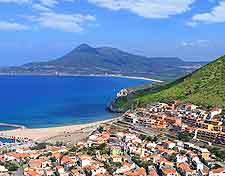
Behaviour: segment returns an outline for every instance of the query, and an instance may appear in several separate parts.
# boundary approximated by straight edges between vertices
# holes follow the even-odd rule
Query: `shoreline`
[[[97,128],[99,125],[107,123],[111,123],[115,121],[120,119],[122,117],[118,116],[120,117],[117,117],[105,120],[88,123],[84,124],[70,125],[56,127],[34,128],[19,128],[10,130],[0,131],[0,137],[8,139],[17,139],[24,140],[41,141],[45,141],[52,138],[65,135],[75,134],[87,133],[92,131],[92,128]]]
[[[13,138],[25,140],[39,141],[41,140],[53,138],[65,135],[66,134],[83,134],[85,130],[86,129],[96,127],[101,124],[112,122],[122,117],[115,117],[115,116],[108,119],[82,124],[75,124],[59,126],[51,127],[32,128],[28,128],[25,126],[14,124],[5,124],[8,126],[17,127],[14,129],[0,131],[0,137],[7,138]],[[143,77],[126,76],[120,75],[110,75],[92,74],[88,75],[62,74],[55,75],[51,74],[1,74],[0,72],[0,76],[48,76],[69,77],[113,77],[120,78],[135,79],[151,81],[156,82],[164,82],[162,81]],[[6,126],[2,123],[3,125],[1,126]]]
[[[156,79],[149,78],[145,77],[132,76],[122,75],[106,74],[89,74],[85,75],[73,74],[68,74],[64,73],[54,74],[20,74],[0,73],[0,76],[48,76],[65,77],[108,77],[125,78],[129,79],[144,80],[151,81],[159,83],[163,83],[164,81]]]

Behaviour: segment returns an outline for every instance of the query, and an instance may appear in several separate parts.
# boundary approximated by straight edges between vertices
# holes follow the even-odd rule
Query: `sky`
[[[45,61],[57,58],[63,55],[73,49],[80,44],[86,43],[94,47],[108,46],[118,48],[131,53],[143,55],[151,57],[159,56],[166,57],[176,56],[185,60],[196,61],[208,61],[225,54],[225,0],[0,0],[0,66],[5,66],[20,65],[28,62],[37,61]]]

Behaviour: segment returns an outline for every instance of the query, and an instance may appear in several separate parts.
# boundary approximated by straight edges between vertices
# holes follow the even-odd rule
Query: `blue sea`
[[[0,76],[0,123],[20,124],[29,128],[50,127],[74,124],[86,123],[110,118],[115,114],[109,113],[106,109],[107,105],[114,99],[116,94],[120,89],[143,84],[150,83],[150,81],[124,78],[109,77],[77,76],[73,77],[67,76],[63,77],[51,76]],[[0,127],[0,130],[7,130],[4,128]]]

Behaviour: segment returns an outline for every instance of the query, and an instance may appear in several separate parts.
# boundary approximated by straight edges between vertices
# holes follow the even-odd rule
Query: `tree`
[[[146,140],[146,135],[142,134],[140,134],[139,137],[141,140]]]
[[[54,163],[58,160],[54,157],[51,157],[50,159],[52,163]]]
[[[6,162],[5,164],[5,168],[9,169],[7,170],[10,171],[16,171],[18,169],[18,165],[14,162]]]
[[[221,149],[217,147],[213,147],[210,151],[216,156],[219,158],[222,158],[220,159],[225,160],[225,150],[223,149]]]
[[[157,142],[158,141],[158,137],[157,136],[153,136],[155,137],[151,140],[154,142]]]
[[[182,132],[178,133],[178,139],[185,142],[189,142],[192,138],[191,134],[186,132]]]
[[[122,164],[119,162],[114,162],[113,165],[118,168],[122,167]]]
[[[31,148],[33,150],[39,150],[46,149],[47,144],[45,143],[37,143],[39,144],[35,144],[37,145]]]
[[[175,162],[176,162],[176,154],[174,152],[170,157],[170,161]]]

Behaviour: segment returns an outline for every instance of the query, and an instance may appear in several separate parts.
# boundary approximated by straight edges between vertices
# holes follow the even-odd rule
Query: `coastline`
[[[120,118],[121,117],[113,117],[109,119],[93,122],[88,123],[84,124],[75,124],[53,127],[33,128],[26,128],[26,126],[23,126],[15,124],[2,124],[2,126],[6,125],[8,126],[17,127],[16,129],[12,129],[8,130],[0,131],[0,137],[11,138],[22,139],[22,140],[43,141],[53,138],[56,138],[60,136],[65,136],[65,134],[75,134],[77,135],[72,137],[78,138],[78,135],[83,134],[89,128],[96,128],[99,124],[109,123],[116,120]],[[45,76],[72,77],[114,77],[119,78],[136,79],[152,81],[157,82],[161,82],[163,81],[142,77],[137,77],[118,75],[107,75],[95,74],[85,75],[65,74],[59,74],[57,75],[49,74],[3,74],[0,73],[0,76],[30,76]]]
[[[19,128],[11,130],[1,131],[0,132],[0,137],[7,138],[13,138],[23,140],[42,141],[46,141],[50,139],[59,137],[60,136],[70,136],[71,134],[75,134],[76,136],[74,137],[78,137],[80,136],[76,134],[81,134],[88,133],[92,132],[92,129],[97,127],[102,124],[108,124],[120,119],[122,117],[115,117],[117,118],[113,118],[106,120],[98,121],[90,123],[85,124],[81,124],[64,126],[57,127],[41,128]]]
[[[110,77],[123,78],[141,80],[146,80],[155,82],[159,83],[163,83],[164,81],[156,79],[149,78],[145,77],[139,77],[123,75],[107,74],[89,74],[85,75],[79,74],[69,74],[65,73],[51,74],[18,74],[4,73],[0,73],[0,76],[52,76],[65,77],[69,76],[70,77]]]
[[[125,78],[131,79],[144,80],[151,81],[161,83],[165,81],[154,79],[143,77],[128,76],[124,75],[73,75],[76,76],[86,76],[101,77],[110,77]]]

